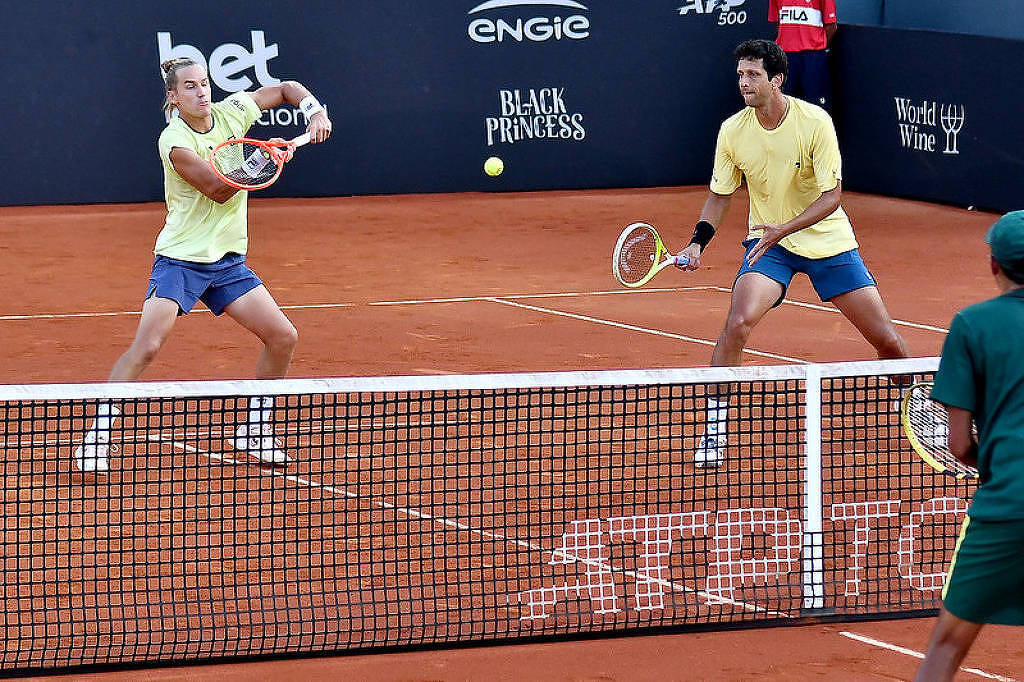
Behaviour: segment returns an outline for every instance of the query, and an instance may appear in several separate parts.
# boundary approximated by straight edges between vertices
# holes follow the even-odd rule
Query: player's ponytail
[[[175,107],[170,101],[168,93],[176,88],[178,79],[176,74],[180,69],[197,64],[193,59],[186,57],[179,57],[167,60],[161,63],[161,69],[164,75],[165,89],[165,98],[163,106],[165,113],[170,113]]]

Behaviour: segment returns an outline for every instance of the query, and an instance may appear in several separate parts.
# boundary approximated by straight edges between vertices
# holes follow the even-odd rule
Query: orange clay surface
[[[295,377],[464,373],[693,366],[706,365],[728,308],[730,287],[741,253],[747,201],[740,195],[696,274],[665,270],[641,291],[624,291],[610,275],[610,251],[623,224],[640,219],[656,224],[673,251],[686,242],[705,195],[703,188],[656,189],[250,201],[250,262],[299,330],[300,340],[290,374]],[[89,678],[146,680],[377,679],[414,680],[466,679],[647,680],[677,679],[910,680],[933,624],[929,618],[403,653],[350,656],[94,674]],[[163,219],[163,204],[0,208],[0,257],[5,273],[5,295],[0,306],[0,383],[100,382],[134,335],[151,262],[151,248]],[[995,294],[982,234],[996,216],[910,201],[846,193],[843,201],[891,315],[916,356],[938,355],[951,316],[957,309]],[[872,350],[840,314],[818,300],[806,279],[798,275],[783,305],[769,314],[751,336],[746,364],[871,359]],[[217,319],[202,307],[178,322],[170,340],[142,379],[249,378],[259,352],[258,341],[225,317]],[[1020,629],[991,627],[984,630],[964,665],[1007,678],[1024,676]],[[984,679],[964,671],[959,679]]]

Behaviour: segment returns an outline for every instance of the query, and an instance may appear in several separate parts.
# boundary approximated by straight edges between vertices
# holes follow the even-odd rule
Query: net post
[[[813,364],[806,366],[805,385],[804,481],[804,541],[802,565],[803,595],[803,614],[823,613],[824,608],[823,520],[822,468],[821,451],[821,433],[822,367]]]

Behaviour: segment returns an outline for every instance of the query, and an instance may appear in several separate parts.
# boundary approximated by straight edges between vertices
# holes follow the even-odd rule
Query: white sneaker
[[[116,406],[105,404],[100,407],[91,427],[86,433],[83,439],[83,443],[77,447],[74,453],[74,461],[80,471],[91,473],[100,473],[108,471],[108,456],[110,449],[110,431],[113,422],[121,412]]]
[[[705,436],[701,438],[697,447],[694,453],[694,463],[697,468],[715,468],[719,466],[724,459],[723,449],[726,443],[724,434],[715,436]]]
[[[276,465],[288,464],[292,460],[285,452],[277,447],[278,444],[269,426],[264,426],[261,430],[260,426],[241,425],[236,428],[234,437],[231,441],[234,448],[255,457],[264,462]]]
[[[75,463],[80,471],[90,473],[108,472],[108,459],[110,434],[108,429],[101,430],[91,429],[86,433],[83,443],[76,448],[74,455]]]

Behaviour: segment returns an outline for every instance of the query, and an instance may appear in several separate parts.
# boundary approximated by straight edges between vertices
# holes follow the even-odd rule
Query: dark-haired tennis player
[[[167,218],[155,244],[155,258],[135,339],[109,372],[109,381],[135,381],[163,346],[178,316],[187,314],[200,300],[216,315],[226,314],[259,338],[265,346],[256,366],[256,378],[284,378],[297,342],[297,332],[256,274],[246,266],[247,238],[247,193],[226,185],[213,172],[205,159],[216,145],[233,137],[242,137],[263,112],[286,102],[300,108],[306,116],[312,143],[327,140],[333,127],[324,109],[302,84],[290,81],[248,92],[236,92],[217,104],[212,102],[209,78],[205,67],[185,57],[166,61],[162,65],[166,89],[165,110],[178,112],[159,136],[158,149],[163,166]],[[270,423],[274,401],[269,395],[250,398],[247,422],[238,426],[230,443],[269,464],[285,464],[290,458],[276,446]],[[73,456],[81,471],[98,472],[107,470],[111,424],[119,410],[110,403],[100,403],[94,423]]]
[[[862,261],[850,221],[841,206],[841,158],[831,117],[820,107],[781,93],[787,70],[786,55],[777,44],[764,40],[749,40],[735,48],[739,89],[747,107],[724,121],[718,135],[711,187],[689,245],[680,252],[690,258],[686,270],[699,268],[701,254],[725,216],[733,194],[745,177],[749,196],[748,238],[743,242],[746,251],[735,280],[727,320],[712,354],[712,366],[741,365],[743,351],[753,328],[771,308],[781,303],[794,273],[806,273],[822,301],[831,301],[872,345],[880,358],[906,357],[909,349],[892,323],[870,272]],[[721,392],[707,400],[706,430],[695,453],[696,467],[714,467],[722,463],[727,437],[728,396]]]
[[[1024,211],[1015,211],[998,219],[985,236],[990,248],[990,267],[1001,296],[965,308],[955,315],[946,338],[931,397],[946,406],[949,413],[949,447],[959,459],[978,468],[979,482],[959,537],[943,590],[943,605],[916,680],[926,681],[951,680],[984,624],[1024,625],[1024,342],[1024,218]],[[973,437],[972,420],[977,425],[978,441]]]

